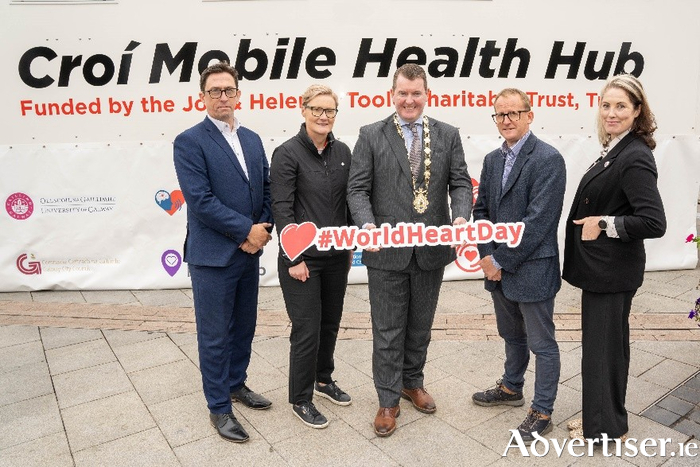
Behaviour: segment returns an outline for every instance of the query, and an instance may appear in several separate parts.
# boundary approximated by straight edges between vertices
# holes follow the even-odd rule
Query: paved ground
[[[221,440],[209,424],[198,365],[191,290],[63,291],[0,293],[0,466],[283,466],[352,465],[363,466],[522,465],[536,456],[509,445],[510,433],[524,418],[526,408],[481,408],[470,403],[471,393],[492,386],[503,370],[503,345],[496,331],[491,301],[480,280],[444,283],[426,367],[426,385],[439,406],[435,415],[420,414],[404,400],[396,434],[385,440],[375,437],[371,424],[378,405],[371,377],[371,331],[367,290],[365,285],[350,285],[337,349],[335,378],[354,398],[352,406],[338,408],[322,399],[315,403],[332,422],[326,430],[308,429],[293,416],[287,398],[289,325],[279,287],[260,289],[259,317],[248,384],[274,401],[270,411],[251,411],[234,404],[234,411],[251,435],[251,441],[239,446]],[[630,436],[640,442],[607,453],[597,447],[590,458],[584,448],[566,446],[559,456],[555,449],[567,440],[566,421],[580,416],[580,313],[579,292],[565,284],[556,299],[557,338],[562,352],[562,371],[554,417],[556,425],[548,443],[536,445],[539,455],[549,448],[542,465],[696,465],[700,432],[700,329],[686,316],[699,295],[700,267],[693,270],[650,272],[634,300],[631,318],[632,356],[627,402],[630,417]],[[644,438],[669,440],[664,452],[657,446],[632,456]],[[532,395],[534,360],[526,378],[526,398]]]

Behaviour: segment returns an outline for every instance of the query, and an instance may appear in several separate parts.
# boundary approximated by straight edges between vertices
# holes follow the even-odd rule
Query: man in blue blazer
[[[528,97],[523,91],[508,88],[500,92],[494,100],[495,113],[492,117],[505,141],[502,147],[488,154],[484,160],[477,199],[474,210],[474,220],[486,220],[496,223],[524,222],[523,238],[518,246],[510,248],[505,244],[488,243],[478,246],[481,259],[479,263],[485,275],[485,288],[492,293],[499,334],[505,341],[506,358],[503,377],[494,388],[473,395],[473,402],[482,406],[508,405],[521,406],[525,403],[522,391],[531,350],[536,356],[535,393],[527,416],[518,429],[525,443],[534,441],[533,431],[542,435],[552,430],[551,416],[557,391],[560,371],[560,359],[553,320],[554,298],[561,285],[557,229],[562,210],[566,176],[565,162],[556,149],[540,140],[529,129],[534,116]]]
[[[254,409],[270,408],[271,402],[245,385],[256,323],[259,276],[259,258],[263,248],[271,238],[269,231],[272,225],[268,162],[259,135],[239,125],[233,114],[240,97],[237,71],[227,63],[218,63],[207,68],[201,74],[199,95],[206,107],[207,115],[204,121],[178,135],[174,142],[174,162],[180,187],[187,203],[187,233],[184,249],[184,260],[188,263],[193,289],[199,356],[205,397],[210,411],[210,421],[224,439],[235,442],[245,442],[249,436],[232,413],[232,400]]]

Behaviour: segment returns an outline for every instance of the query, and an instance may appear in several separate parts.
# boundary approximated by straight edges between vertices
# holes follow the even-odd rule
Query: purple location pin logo
[[[167,250],[162,254],[161,261],[163,266],[165,270],[170,276],[174,276],[180,268],[182,264],[182,260],[181,256],[177,251],[173,250]]]

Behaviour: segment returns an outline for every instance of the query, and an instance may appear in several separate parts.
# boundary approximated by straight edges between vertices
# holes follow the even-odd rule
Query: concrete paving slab
[[[698,342],[661,341],[641,341],[635,342],[630,346],[639,349],[677,361],[698,367],[700,364],[700,360],[698,357]]]
[[[250,369],[246,383],[250,388],[256,392],[263,394],[279,388],[286,387],[287,383],[287,375],[282,372],[266,360],[261,357],[258,353],[253,352],[251,356]]]
[[[129,466],[137,466],[179,467],[180,464],[161,432],[156,428],[148,430],[85,449],[75,453],[75,467],[104,466],[114,466],[118,465]]]
[[[127,304],[131,305],[140,303],[132,292],[128,290],[101,290],[97,291],[82,291],[82,295],[87,303],[96,303]]]
[[[63,290],[59,291],[55,290],[46,290],[42,291],[32,291],[31,294],[34,302],[53,303],[85,303],[85,300],[80,291],[70,290]]]
[[[29,442],[50,435],[63,432],[63,427],[61,423],[61,416],[54,395],[50,394],[0,407],[0,452],[6,448]]]
[[[164,332],[143,331],[109,330],[105,328],[102,332],[112,348],[128,345],[164,337],[168,334]]]
[[[37,326],[29,326],[15,325],[13,326],[4,326],[0,327],[0,349],[3,348],[40,340],[40,335]]]
[[[44,349],[47,350],[100,339],[104,339],[101,331],[96,329],[75,329],[65,328],[43,327],[40,330],[43,343]]]
[[[31,292],[27,291],[28,292],[4,292],[0,293],[0,301],[21,302],[29,302],[34,301],[32,297]]]
[[[256,342],[255,348],[255,352],[270,363],[277,368],[288,366],[289,360],[289,347],[290,347],[288,339],[280,338],[267,338]]]
[[[141,290],[133,291],[133,294],[140,303],[145,306],[167,306],[189,308],[194,306],[192,298],[191,298],[178,289],[170,290]]]
[[[72,450],[76,452],[155,427],[156,425],[145,406],[135,391],[128,392],[67,408],[62,410],[63,420],[68,439]]]
[[[216,433],[208,437],[173,449],[182,467],[230,467],[234,465],[262,467],[275,467],[285,465],[284,459],[273,449],[272,445],[252,430],[248,430],[251,440],[245,443],[236,444],[223,441]]]
[[[189,344],[179,345],[180,350],[184,353],[189,360],[198,368],[200,364],[199,362],[198,347],[197,342],[193,344]]]
[[[396,466],[400,465],[369,440],[363,437],[340,419],[323,430],[308,430],[297,437],[291,438],[279,443],[275,447],[275,451],[279,453],[289,466],[296,467],[305,467],[313,465],[338,465],[363,467],[378,466]]]
[[[14,371],[4,373],[0,373],[0,406],[7,405],[26,400],[53,393],[53,387],[51,378],[49,374],[48,368],[45,362],[35,362],[20,367]]]
[[[687,379],[689,375],[694,373],[699,367],[693,366],[669,359],[665,359],[657,365],[640,375],[639,378],[669,389],[673,389]]]
[[[462,381],[454,376],[449,376],[440,382],[442,383],[431,388],[430,392],[435,399],[437,408],[434,416],[460,431],[464,432],[489,420],[508,408],[503,407],[493,410],[475,405],[471,400],[472,394],[482,389],[480,389]],[[411,410],[408,403],[407,410]]]
[[[38,340],[6,347],[0,348],[0,374],[13,372],[26,365],[45,362],[44,351],[40,341]]]
[[[189,360],[181,360],[130,373],[129,377],[142,400],[147,404],[152,404],[189,394],[202,392],[201,373]]]
[[[666,358],[661,356],[635,348],[632,348],[630,356],[630,363],[629,374],[633,376],[638,377],[660,363]]]
[[[60,431],[34,440],[5,449],[0,450],[0,464],[4,467],[45,467],[49,466],[54,467],[74,467],[73,458],[64,432]]]
[[[170,332],[166,335],[178,346],[197,344],[197,337],[195,333],[182,333]]]
[[[496,461],[502,456],[489,449],[484,449],[484,446],[466,434],[446,424],[436,417],[424,417],[414,422],[401,425],[391,437],[374,439],[373,443],[389,456],[403,466],[450,465],[473,466],[486,466]],[[430,442],[415,442],[424,439],[425,433],[440,433],[440,436],[431,437]]]
[[[640,378],[629,375],[628,380],[628,388],[625,406],[629,412],[638,414],[653,404],[661,398],[668,392],[667,388]]]
[[[347,363],[354,366],[363,362],[371,361],[372,355],[372,344],[371,340],[341,340],[336,343],[336,347],[335,354],[336,358],[341,358]]]
[[[46,358],[48,362],[51,374],[56,375],[106,363],[116,361],[116,357],[104,339],[95,340],[53,349],[46,351]]]
[[[159,403],[149,404],[148,408],[169,444],[174,447],[181,446],[209,437],[215,432],[209,420],[209,411],[203,394],[200,392],[194,393],[163,401]]]
[[[186,359],[186,356],[181,351],[166,334],[160,337],[131,344],[114,347],[112,348],[127,373],[137,372],[145,369],[177,361]]]
[[[60,408],[66,408],[133,390],[133,386],[119,362],[115,361],[57,375],[53,379],[57,399]]]

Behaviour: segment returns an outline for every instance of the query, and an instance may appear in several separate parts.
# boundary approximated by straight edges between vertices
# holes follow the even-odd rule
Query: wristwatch
[[[608,225],[605,217],[604,217],[600,219],[598,223],[599,228],[604,231],[607,230]]]

